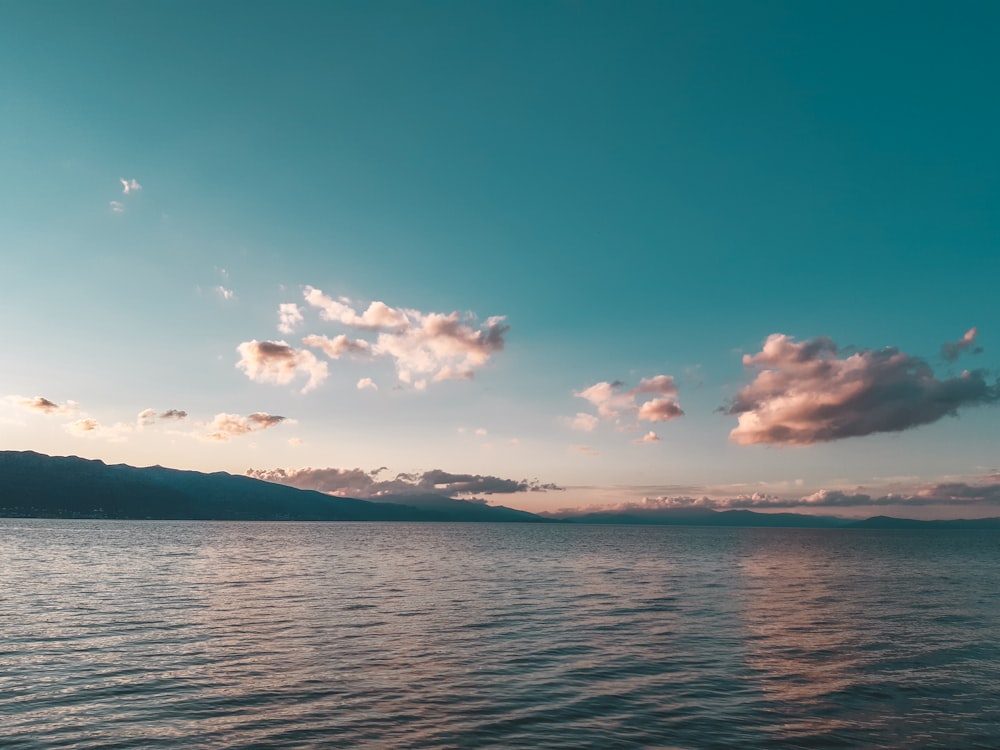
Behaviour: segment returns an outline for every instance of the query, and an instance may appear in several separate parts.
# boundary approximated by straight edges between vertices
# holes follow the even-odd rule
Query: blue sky
[[[0,448],[207,470],[286,472],[327,491],[391,494],[393,476],[430,471],[551,483],[563,490],[489,495],[490,501],[533,510],[594,504],[707,502],[722,507],[795,507],[869,516],[873,506],[920,515],[996,515],[1000,481],[996,285],[1000,277],[999,10],[994,3],[389,3],[218,3],[7,3],[0,31],[0,309],[7,332],[0,383]]]

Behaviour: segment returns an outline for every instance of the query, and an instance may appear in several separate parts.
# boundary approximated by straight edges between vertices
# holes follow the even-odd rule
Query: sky
[[[5,332],[0,371],[0,448],[257,476],[358,498],[431,490],[534,511],[579,507],[703,507],[942,518],[1000,515],[1000,326],[996,290],[1000,272],[1000,6],[991,2],[286,2],[27,2],[6,2],[0,32],[0,310]]]

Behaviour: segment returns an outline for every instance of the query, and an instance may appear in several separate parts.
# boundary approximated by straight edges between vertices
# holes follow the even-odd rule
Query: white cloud
[[[332,338],[322,335],[309,335],[302,339],[302,343],[308,347],[321,349],[330,359],[338,359],[345,354],[366,355],[371,353],[371,346],[367,341],[360,339],[350,339],[344,333]]]
[[[334,299],[315,287],[305,286],[303,297],[308,306],[317,309],[322,320],[376,334],[374,339],[352,338],[343,333],[332,337],[313,333],[301,339],[304,346],[319,349],[333,360],[348,354],[387,358],[394,362],[399,382],[420,390],[426,389],[428,383],[471,378],[504,347],[508,327],[503,316],[492,316],[482,323],[471,313],[427,313],[410,309],[394,308],[380,301],[371,302],[361,313],[347,297]],[[303,311],[298,305],[287,303],[279,307],[279,331],[290,334],[304,320]],[[290,361],[289,351],[274,353],[285,362]],[[260,369],[254,366],[252,378],[259,379]],[[287,372],[287,365],[280,372]]]
[[[109,202],[110,209],[113,213],[122,214],[125,210],[124,204],[118,201],[113,200]]]
[[[222,299],[228,301],[234,299],[235,295],[234,291],[226,288],[221,285],[217,285],[219,286],[214,287],[215,291],[219,294]]]
[[[128,194],[132,192],[136,192],[142,190],[142,185],[137,180],[133,179],[127,180],[123,178],[120,178],[120,182],[123,188],[123,194]]]
[[[278,328],[279,332],[286,334],[291,334],[298,325],[302,323],[304,319],[301,311],[297,304],[293,303],[284,303],[279,305],[279,321]]]
[[[327,363],[319,361],[311,352],[304,350],[296,350],[283,341],[253,341],[240,343],[236,350],[242,355],[236,366],[244,371],[251,380],[264,383],[286,384],[300,376],[306,377],[307,381],[301,392],[305,393],[315,388],[328,376]]]
[[[378,390],[378,386],[375,384],[371,378],[366,377],[360,379],[357,383],[357,389],[360,390],[369,389],[374,390]]]

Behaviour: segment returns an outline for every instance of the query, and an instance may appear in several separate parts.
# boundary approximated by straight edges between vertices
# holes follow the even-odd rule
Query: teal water
[[[1000,533],[475,524],[130,522],[0,519],[0,748],[316,748],[997,748],[1000,740]]]

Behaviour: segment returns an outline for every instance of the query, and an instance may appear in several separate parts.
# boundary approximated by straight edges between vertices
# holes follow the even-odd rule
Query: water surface
[[[1000,727],[1000,532],[822,530],[483,524],[137,522],[0,519],[0,722],[3,748],[216,748],[405,747],[478,748],[996,748]]]

